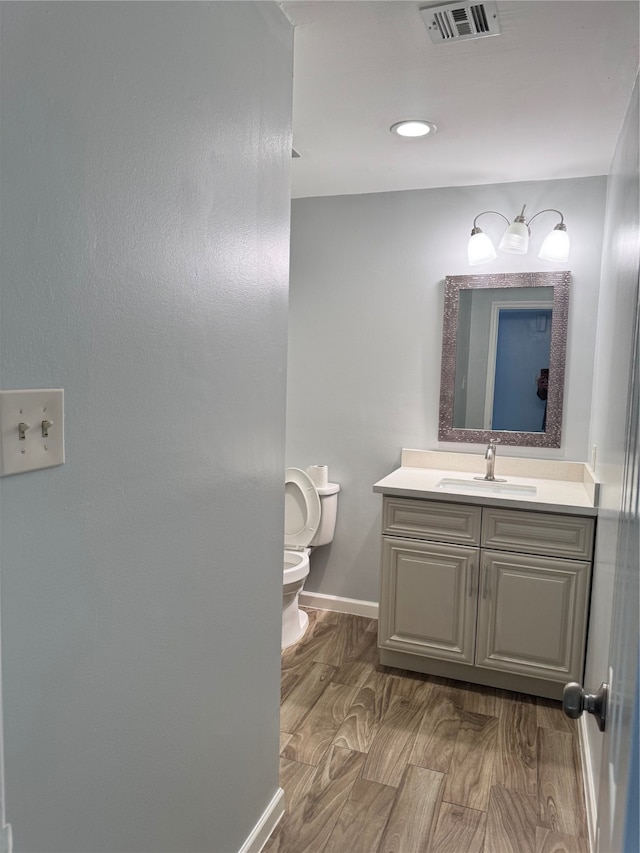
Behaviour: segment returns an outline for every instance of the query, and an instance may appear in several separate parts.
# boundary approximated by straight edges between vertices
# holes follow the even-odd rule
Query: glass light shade
[[[537,256],[542,259],[557,262],[567,262],[570,250],[570,244],[567,232],[563,229],[556,228],[549,233],[545,239]]]
[[[529,235],[528,228],[525,222],[515,220],[506,230],[499,245],[500,251],[518,254],[524,254],[528,251]]]
[[[496,258],[497,254],[492,242],[488,236],[478,229],[476,233],[472,234],[469,240],[468,247],[468,259],[469,265],[477,265]]]

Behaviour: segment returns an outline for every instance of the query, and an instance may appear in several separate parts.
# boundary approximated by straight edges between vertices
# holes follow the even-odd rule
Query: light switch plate
[[[0,477],[64,464],[65,459],[64,446],[64,389],[29,389],[0,391]]]

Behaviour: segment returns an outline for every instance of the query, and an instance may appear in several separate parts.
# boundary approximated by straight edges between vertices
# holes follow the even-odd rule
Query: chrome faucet
[[[495,466],[496,446],[495,442],[492,438],[488,444],[485,454],[486,466],[486,473],[484,479],[488,481],[495,481],[495,477],[494,472]]]
[[[494,476],[496,453],[496,447],[497,439],[490,439],[485,452],[486,468],[486,473],[484,477],[475,475],[474,480],[503,483],[507,482],[507,479],[497,478]]]

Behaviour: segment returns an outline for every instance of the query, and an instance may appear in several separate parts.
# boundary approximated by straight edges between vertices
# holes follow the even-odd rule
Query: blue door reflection
[[[550,357],[552,309],[516,309],[504,308],[499,313],[492,422],[491,429],[498,430],[544,432],[546,401],[538,396],[538,381],[542,370],[548,370]]]

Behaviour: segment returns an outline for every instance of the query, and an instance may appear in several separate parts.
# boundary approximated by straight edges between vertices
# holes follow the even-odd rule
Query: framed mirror
[[[526,273],[450,276],[445,281],[442,359],[438,438],[442,441],[484,443],[492,438],[505,445],[560,448],[561,438],[570,271]]]

